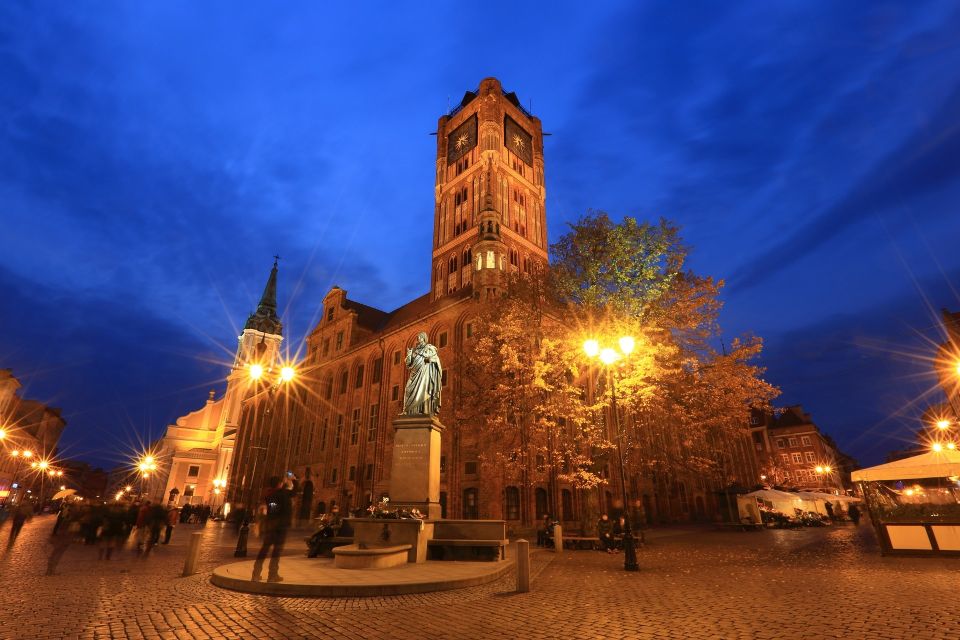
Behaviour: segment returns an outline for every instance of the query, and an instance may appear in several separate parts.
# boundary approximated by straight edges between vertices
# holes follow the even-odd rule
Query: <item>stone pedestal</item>
[[[395,436],[393,446],[389,496],[391,508],[417,509],[427,518],[432,520],[441,518],[441,506],[439,502],[441,440],[444,427],[435,416],[415,416],[401,415],[394,419]]]
[[[427,542],[434,537],[434,523],[421,520],[407,519],[403,520],[370,518],[349,518],[348,520],[354,532],[354,542],[356,547],[374,549],[381,547],[400,545],[408,545],[407,556],[407,562],[414,563],[421,563],[427,560]]]

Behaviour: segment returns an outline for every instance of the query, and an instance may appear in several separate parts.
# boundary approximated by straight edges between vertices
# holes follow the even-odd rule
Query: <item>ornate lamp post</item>
[[[597,340],[590,339],[584,342],[584,352],[591,358],[598,357],[606,368],[611,391],[610,400],[614,426],[617,440],[617,450],[620,474],[621,496],[623,503],[624,529],[623,533],[624,553],[624,571],[639,571],[631,526],[628,497],[625,479],[625,468],[623,456],[623,435],[621,431],[616,401],[616,377],[614,373],[614,364],[634,351],[635,341],[632,336],[623,336],[618,340],[619,350],[608,347],[602,347]]]

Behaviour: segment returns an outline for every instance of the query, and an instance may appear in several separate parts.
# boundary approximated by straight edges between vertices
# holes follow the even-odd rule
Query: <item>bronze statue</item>
[[[436,347],[427,342],[427,336],[426,332],[420,332],[417,337],[417,343],[414,347],[407,350],[406,363],[410,373],[405,389],[404,398],[403,415],[434,415],[438,413],[441,403],[442,368]]]

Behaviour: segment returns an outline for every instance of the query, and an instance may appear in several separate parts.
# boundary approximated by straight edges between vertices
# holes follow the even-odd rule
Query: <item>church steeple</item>
[[[279,256],[275,256],[275,261],[256,311],[248,317],[244,329],[253,329],[267,334],[282,335],[282,324],[277,314],[277,277]]]

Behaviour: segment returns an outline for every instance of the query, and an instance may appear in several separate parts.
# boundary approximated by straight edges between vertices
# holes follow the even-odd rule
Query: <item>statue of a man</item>
[[[427,342],[427,336],[426,332],[420,332],[417,337],[417,344],[412,348],[407,350],[406,362],[409,372],[409,377],[405,388],[403,414],[408,415],[436,415],[441,407],[441,390],[442,368],[436,347]]]

